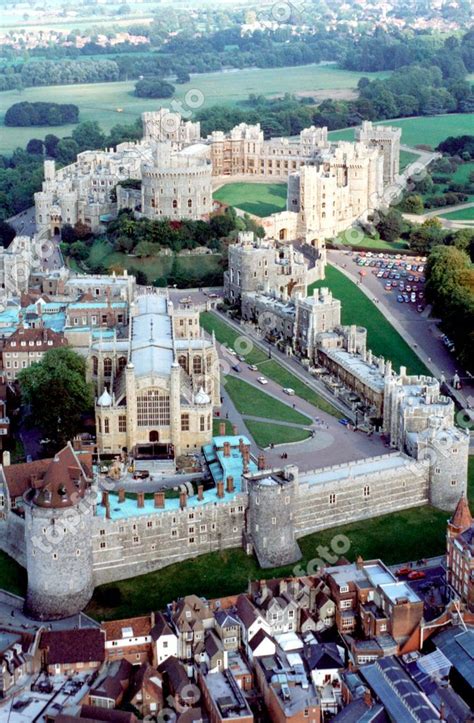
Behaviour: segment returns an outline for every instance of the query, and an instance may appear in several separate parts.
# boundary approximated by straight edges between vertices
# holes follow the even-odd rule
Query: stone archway
[[[149,442],[154,443],[159,442],[159,435],[158,431],[154,430],[153,430],[149,432]]]

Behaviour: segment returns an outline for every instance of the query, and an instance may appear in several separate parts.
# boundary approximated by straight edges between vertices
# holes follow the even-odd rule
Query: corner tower
[[[31,488],[25,495],[25,530],[28,583],[25,610],[27,614],[36,619],[43,620],[59,619],[79,613],[88,604],[93,592],[92,519],[95,511],[96,493],[91,483],[90,473],[82,463],[69,443],[49,464],[42,479],[33,479]]]

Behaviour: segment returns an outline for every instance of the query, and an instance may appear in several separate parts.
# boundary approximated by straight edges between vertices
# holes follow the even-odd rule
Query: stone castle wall
[[[241,546],[247,498],[246,494],[237,494],[232,502],[218,502],[199,507],[188,507],[171,511],[154,510],[152,501],[146,501],[150,506],[150,514],[143,514],[127,519],[108,520],[103,517],[94,517],[93,537],[94,579],[96,585],[136,576],[160,569],[174,563],[208,553]],[[111,508],[119,507],[118,502],[111,497]]]

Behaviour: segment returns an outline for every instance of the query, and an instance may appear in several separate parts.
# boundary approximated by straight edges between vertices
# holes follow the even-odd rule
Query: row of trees
[[[77,106],[73,104],[60,104],[48,102],[20,102],[14,104],[7,109],[4,120],[5,126],[17,126],[21,127],[36,126],[52,126],[78,122],[79,116],[79,110]]]
[[[433,305],[434,313],[442,319],[442,327],[455,344],[457,356],[470,372],[474,372],[474,268],[472,263],[474,247],[474,238],[471,238],[470,253],[454,245],[441,245],[434,247],[428,258],[426,292],[427,298]]]
[[[63,60],[59,62],[52,60],[39,60],[16,65],[5,65],[0,67],[0,91],[35,86],[106,82],[120,80],[119,65],[113,60]]]

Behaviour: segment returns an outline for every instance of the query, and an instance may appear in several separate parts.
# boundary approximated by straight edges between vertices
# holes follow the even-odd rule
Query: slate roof
[[[103,633],[100,629],[94,628],[84,628],[86,629],[62,630],[43,632],[41,636],[39,645],[40,649],[45,650],[46,662],[48,665],[57,664],[65,664],[97,662],[100,663],[104,661],[105,657],[105,638]]]
[[[155,641],[162,636],[167,635],[175,635],[175,634],[169,623],[161,612],[157,612],[154,617],[156,622],[150,632],[151,637],[153,641]]]

